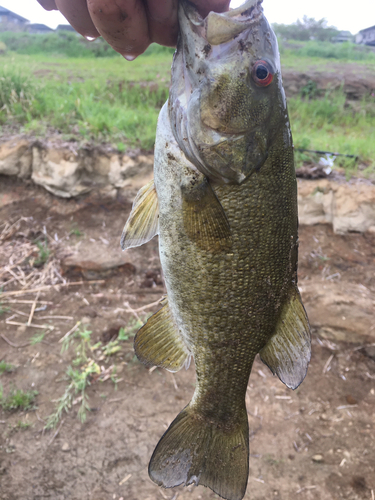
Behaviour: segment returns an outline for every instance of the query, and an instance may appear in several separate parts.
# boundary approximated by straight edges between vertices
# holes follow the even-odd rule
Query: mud
[[[154,303],[164,294],[156,239],[145,246],[122,253],[119,249],[119,238],[131,206],[133,191],[121,198],[109,200],[92,197],[75,200],[58,200],[40,188],[8,178],[0,178],[0,223],[27,218],[0,248],[0,274],[9,263],[3,248],[32,242],[40,230],[50,241],[51,254],[61,274],[60,285],[41,290],[37,300],[48,302],[45,309],[34,313],[32,323],[54,326],[41,343],[28,344],[36,329],[6,323],[9,317],[21,311],[12,321],[26,323],[32,304],[14,301],[35,300],[37,292],[6,296],[1,306],[12,308],[1,315],[0,359],[16,366],[12,372],[0,375],[0,382],[6,395],[12,387],[37,390],[36,407],[28,411],[0,411],[0,500],[102,500],[211,499],[219,497],[202,486],[161,490],[148,479],[147,464],[156,443],[178,412],[189,402],[194,390],[194,365],[174,375],[159,369],[149,372],[134,357],[131,338],[123,343],[121,351],[100,361],[104,370],[116,364],[118,382],[92,380],[88,392],[90,410],[84,425],[77,418],[78,403],[65,415],[56,430],[44,431],[44,422],[65,390],[64,374],[74,355],[72,350],[62,353],[60,340],[79,320],[92,330],[92,340],[106,343],[134,317],[129,311]],[[313,354],[307,378],[296,391],[289,390],[257,359],[249,382],[247,400],[250,428],[250,473],[246,499],[373,500],[375,491],[375,354],[372,346],[375,342],[375,235],[370,233],[335,235],[330,225],[300,226],[300,251],[299,282],[313,332]],[[4,293],[20,290],[21,286],[15,281],[5,288]],[[72,319],[42,319],[48,316],[66,316]],[[158,306],[153,304],[146,312],[156,311]]]

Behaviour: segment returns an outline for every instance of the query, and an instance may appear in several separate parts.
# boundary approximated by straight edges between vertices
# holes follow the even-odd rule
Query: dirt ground
[[[194,365],[174,375],[159,369],[150,372],[134,358],[131,339],[123,342],[121,352],[97,360],[103,373],[110,373],[116,364],[117,384],[108,377],[92,378],[88,391],[90,411],[83,425],[77,417],[78,403],[65,415],[56,429],[45,431],[44,424],[66,386],[65,373],[74,356],[72,348],[62,354],[60,339],[80,321],[92,331],[92,342],[108,343],[134,316],[133,310],[156,311],[159,306],[153,305],[164,293],[156,239],[141,248],[120,253],[119,238],[131,206],[132,192],[121,198],[108,200],[87,196],[77,200],[59,200],[37,187],[2,177],[0,183],[0,283],[8,282],[1,296],[0,359],[15,366],[12,372],[0,375],[5,395],[13,388],[38,391],[35,407],[28,411],[0,411],[0,500],[121,500],[190,500],[219,498],[212,491],[201,486],[161,490],[148,479],[147,466],[156,443],[178,412],[189,402],[194,390]],[[375,303],[375,234],[334,235],[329,226],[300,227],[300,286],[313,331],[313,354],[307,377],[296,391],[289,390],[257,359],[248,385],[247,404],[250,427],[250,472],[246,499],[357,500],[375,500],[375,343],[374,307]],[[41,342],[30,344],[30,340],[41,329],[25,326],[36,298],[31,324],[53,326]],[[34,241],[45,237],[50,253],[45,263],[36,265],[37,249]]]

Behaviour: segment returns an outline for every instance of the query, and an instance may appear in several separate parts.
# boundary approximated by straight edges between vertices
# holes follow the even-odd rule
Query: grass
[[[40,267],[46,263],[47,262],[51,252],[49,248],[48,247],[47,241],[37,241],[36,244],[38,248],[38,255],[33,264],[36,267]]]
[[[153,147],[158,114],[168,95],[168,69],[171,63],[171,58],[169,54],[162,53],[152,58],[144,56],[143,63],[137,60],[132,63],[127,62],[120,56],[100,60],[100,66],[97,59],[53,59],[46,56],[29,56],[17,55],[3,57],[2,79],[4,90],[0,85],[0,122],[5,130],[10,122],[17,125],[22,131],[40,136],[51,130],[63,135],[68,140],[95,141],[110,142],[123,151],[128,147],[139,147],[148,150]]]
[[[0,304],[0,316],[5,313],[9,311],[9,308],[2,305],[1,301]],[[1,294],[1,289],[0,292]]]
[[[53,38],[50,54],[46,48],[43,36],[38,35],[33,42],[38,46],[19,48],[23,37],[12,39],[3,34],[0,38],[11,48],[23,54],[8,51],[5,56],[1,56],[0,103],[0,132],[4,133],[11,127],[19,132],[43,137],[50,132],[59,133],[64,140],[74,140],[80,143],[93,142],[103,142],[110,143],[121,152],[126,152],[130,147],[151,151],[154,144],[157,118],[160,108],[168,96],[168,85],[170,76],[171,50],[152,45],[147,54],[130,63],[112,51],[109,58],[92,53],[91,46],[76,37],[66,39],[66,43],[71,47],[78,45],[80,49],[71,53],[76,57],[67,57],[63,38]],[[357,102],[355,108],[347,103],[343,91],[321,95],[311,81],[302,90],[300,96],[289,99],[289,108],[295,145],[299,147],[306,143],[310,149],[321,149],[359,156],[359,162],[365,173],[371,175],[375,173],[375,97],[369,96],[361,102]],[[334,44],[326,42],[297,42],[289,41],[280,43],[283,67],[302,72],[309,68],[321,72],[341,71],[331,65],[333,60],[343,65],[347,62],[375,70],[375,53],[370,49],[352,44]],[[334,163],[352,174],[357,168],[349,159],[337,158]],[[301,163],[303,156],[297,155],[297,164]],[[85,55],[79,51],[84,47]]]
[[[0,363],[0,375],[4,373],[11,373],[15,368],[14,366],[8,363],[3,360],[1,360]]]
[[[35,345],[42,342],[43,341],[46,334],[46,332],[41,332],[43,333],[33,335],[30,340],[30,345]]]
[[[7,411],[24,410],[28,410],[34,407],[35,399],[38,393],[37,391],[33,390],[28,391],[24,391],[20,389],[11,389],[8,395],[4,395],[3,388],[4,387],[0,386],[0,405],[2,409]]]
[[[341,90],[336,92],[328,92],[321,98],[310,99],[301,97],[289,98],[288,105],[295,147],[309,149],[323,150],[358,156],[361,162],[367,169],[365,173],[375,173],[375,98],[364,100],[359,104],[360,112],[347,105],[345,96]],[[356,165],[353,160],[343,157],[336,157],[335,165],[343,168],[347,171],[352,173],[356,171]],[[303,156],[296,155],[297,167],[299,162],[304,160]]]
[[[120,328],[118,338],[106,344],[99,342],[93,344],[91,336],[93,331],[88,330],[86,326],[81,326],[63,341],[62,352],[65,352],[72,348],[74,349],[74,357],[71,364],[66,370],[65,379],[67,382],[63,395],[56,402],[55,409],[51,415],[47,418],[46,428],[48,429],[56,427],[64,414],[69,412],[75,403],[79,403],[78,417],[83,424],[87,417],[87,412],[90,411],[89,401],[87,390],[93,379],[100,380],[103,373],[99,365],[99,361],[107,360],[112,356],[122,351],[123,347],[122,342],[129,340],[143,324],[143,321],[135,320],[131,320],[124,328]],[[116,366],[112,364],[107,371],[110,375],[111,381],[117,386]]]

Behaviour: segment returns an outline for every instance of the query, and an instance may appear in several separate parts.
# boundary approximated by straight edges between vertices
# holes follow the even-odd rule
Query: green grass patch
[[[336,43],[313,41],[303,42],[303,46],[295,51],[297,55],[301,57],[316,58],[333,59],[345,61],[367,61],[375,62],[375,52],[370,47],[358,45],[350,42],[340,43]]]
[[[6,132],[9,125],[21,132],[43,137],[50,132],[58,132],[63,140],[73,140],[79,142],[110,143],[122,153],[129,148],[152,150],[154,144],[158,114],[168,95],[172,50],[154,46],[150,47],[145,55],[130,63],[114,52],[111,57],[69,57],[57,52],[53,57],[39,48],[33,55],[13,53],[1,56],[0,104],[0,131]],[[324,96],[319,92],[315,83],[311,81],[302,89],[300,96],[289,99],[289,108],[294,139],[297,148],[307,141],[309,149],[320,149],[359,156],[359,163],[366,169],[365,173],[371,175],[375,172],[374,106],[375,98],[371,96],[354,106],[346,101],[343,92],[327,92]],[[327,42],[290,41],[281,43],[283,67],[299,71],[310,69],[320,71],[339,71],[332,64],[333,60],[350,62],[352,72],[354,63],[359,68],[375,68],[374,52],[369,49],[349,44],[334,44]],[[336,158],[335,165],[344,167],[350,173],[356,171],[352,161],[342,158]],[[40,245],[40,266],[47,257],[48,249]],[[297,164],[303,158],[297,155]],[[344,62],[337,62],[344,69]]]
[[[20,389],[11,389],[8,395],[4,395],[3,388],[4,387],[0,386],[0,405],[2,409],[7,411],[24,410],[28,410],[34,407],[35,399],[39,392],[32,390],[28,391],[24,391]]]
[[[0,375],[4,373],[11,373],[15,368],[14,366],[8,363],[3,360],[1,360],[0,363]]]
[[[154,145],[157,118],[161,107],[167,99],[171,55],[163,52],[152,57],[144,56],[130,64],[120,56],[100,60],[101,64],[95,59],[52,59],[45,56],[38,57],[22,56],[2,57],[5,63],[0,73],[0,129],[3,124],[3,132],[11,123],[19,127],[20,131],[43,137],[48,131],[58,132],[66,140],[109,142],[124,152],[129,146],[150,150]]]
[[[375,174],[375,99],[364,100],[358,104],[359,110],[355,110],[347,104],[345,96],[341,90],[336,92],[328,92],[321,98],[310,99],[301,97],[290,98],[288,104],[294,142],[296,148],[322,150],[357,156],[360,164],[366,167],[365,174]],[[356,173],[357,166],[353,159],[338,156],[335,160],[335,166],[341,167],[350,173]],[[305,160],[304,155],[296,155],[297,167]]]

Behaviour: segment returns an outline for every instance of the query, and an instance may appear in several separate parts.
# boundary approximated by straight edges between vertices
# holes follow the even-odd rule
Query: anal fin
[[[137,356],[140,361],[147,366],[156,366],[164,368],[172,372],[177,372],[189,361],[190,355],[175,325],[169,309],[167,298],[164,298],[161,302],[163,306],[160,310],[150,317],[146,323],[137,333],[134,340],[134,349]]]
[[[311,340],[309,322],[297,287],[293,286],[289,299],[283,306],[277,326],[274,334],[267,344],[260,352],[261,360],[269,367],[273,374],[277,374],[281,381],[290,388],[295,389],[300,385],[306,375],[307,369],[311,356]]]
[[[220,202],[207,179],[203,174],[194,171],[188,172],[186,168],[184,180],[181,186],[182,197],[183,221],[185,231],[189,238],[195,242],[198,247],[209,252],[216,253],[230,250],[232,243],[230,227],[224,210]]]
[[[124,228],[121,238],[121,246],[123,250],[139,246],[151,240],[158,232],[158,223],[159,211],[157,195],[154,184],[154,179],[139,190],[139,191],[133,203],[132,210]]]

